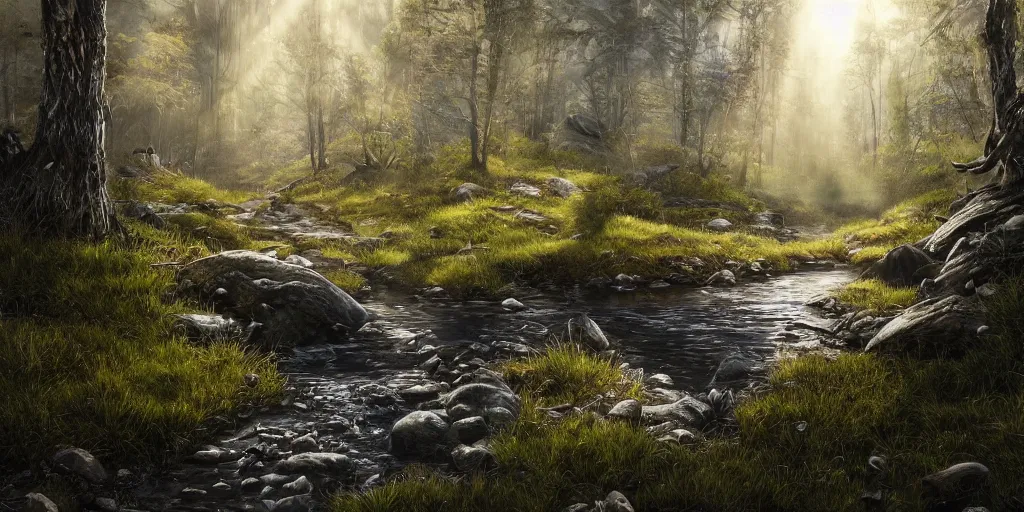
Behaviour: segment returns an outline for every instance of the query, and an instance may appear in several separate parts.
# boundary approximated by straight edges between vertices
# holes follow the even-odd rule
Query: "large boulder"
[[[371,319],[369,313],[349,295],[315,271],[251,251],[229,251],[195,261],[182,268],[178,276],[179,292],[212,303],[219,312],[261,324],[249,337],[248,341],[269,347],[311,343],[333,340],[357,331]]]
[[[573,132],[580,135],[594,139],[602,139],[605,128],[600,120],[595,119],[582,114],[575,114],[570,116],[566,120],[566,127]]]
[[[749,381],[764,370],[764,366],[761,360],[755,356],[737,352],[728,355],[722,360],[711,381],[712,385],[733,384],[744,381]]]
[[[390,438],[390,449],[392,454],[399,456],[417,455],[428,456],[436,455],[446,442],[446,437],[449,427],[445,420],[433,412],[427,411],[414,411],[401,419],[393,426]]]
[[[970,298],[954,295],[949,297],[930,299],[912,306],[882,328],[866,345],[865,351],[883,348],[904,350],[924,345],[938,349],[955,348],[963,343],[964,339],[974,337],[982,323],[978,305]]]
[[[876,278],[891,286],[902,287],[918,286],[923,280],[919,273],[922,268],[936,262],[928,254],[912,245],[906,244],[892,250],[879,261],[873,264],[861,277],[866,278]]]

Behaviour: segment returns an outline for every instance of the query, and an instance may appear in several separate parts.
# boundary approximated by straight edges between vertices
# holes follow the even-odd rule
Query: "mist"
[[[127,162],[133,150],[153,146],[165,166],[221,184],[257,188],[275,173],[301,177],[301,160],[308,160],[308,171],[373,164],[378,157],[369,146],[403,147],[395,161],[413,162],[445,145],[473,139],[497,153],[508,150],[512,136],[565,147],[565,118],[584,115],[602,127],[609,170],[620,174],[635,171],[637,166],[676,163],[701,177],[717,176],[752,191],[815,204],[875,210],[931,185],[921,172],[976,149],[986,130],[984,63],[977,50],[981,5],[966,4],[953,9],[901,0],[782,0],[706,1],[690,5],[666,0],[508,1],[493,9],[473,0],[413,1],[270,0],[253,2],[113,0],[109,6],[110,154],[114,162]],[[25,131],[32,130],[39,63],[35,1],[4,0],[2,102],[3,119]],[[674,147],[663,163],[653,156]]]

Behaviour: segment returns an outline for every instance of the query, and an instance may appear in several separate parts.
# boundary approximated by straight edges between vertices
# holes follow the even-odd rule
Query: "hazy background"
[[[153,146],[166,166],[221,184],[250,188],[278,185],[320,169],[366,163],[366,147],[393,147],[399,165],[412,166],[431,158],[441,146],[465,141],[473,119],[493,155],[515,150],[520,139],[559,145],[567,116],[583,113],[605,128],[609,172],[624,172],[644,165],[677,162],[696,174],[721,177],[756,192],[804,199],[835,208],[875,208],[924,190],[951,184],[948,160],[974,158],[989,125],[987,70],[980,37],[986,4],[974,0],[109,0],[109,158],[115,165],[127,161],[134,148]],[[28,134],[33,128],[41,60],[37,0],[0,0],[0,119]]]

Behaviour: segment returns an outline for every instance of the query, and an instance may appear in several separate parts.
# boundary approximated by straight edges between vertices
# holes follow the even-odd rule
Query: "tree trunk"
[[[471,60],[471,74],[469,88],[469,107],[470,111],[469,130],[469,135],[471,146],[471,163],[472,167],[477,169],[481,168],[483,164],[480,158],[479,121],[477,82],[479,64],[480,46],[475,40]]]
[[[14,126],[14,111],[11,82],[12,69],[14,62],[10,57],[10,50],[4,47],[0,54],[0,100],[3,104],[2,118],[0,118],[0,124]]]
[[[503,59],[503,49],[501,43],[492,40],[490,47],[490,53],[488,57],[488,70],[486,107],[483,122],[483,140],[481,146],[481,164],[484,169],[487,169],[492,118],[500,79],[501,67]]]
[[[1015,2],[1008,0],[990,0],[986,18],[985,38],[988,49],[994,113],[992,129],[986,143],[985,154],[991,154],[1002,136],[1006,133],[1008,126],[1009,108],[1017,94],[1016,74],[1014,69],[1017,33],[1016,19],[1017,11]],[[1019,176],[1021,172],[1019,165],[1012,159],[1006,160],[1001,171],[1005,180],[1008,174]]]
[[[312,111],[307,111],[307,135],[309,152],[312,170],[315,175],[318,170],[318,162],[316,156],[316,146],[314,121]]]
[[[104,148],[104,98],[106,39],[105,17],[106,0],[42,0],[42,21],[44,66],[38,125],[32,149],[0,162],[0,174],[4,177],[8,211],[13,222],[31,231],[61,236],[102,238],[116,227],[116,219],[105,188],[106,174]]]
[[[318,150],[319,152],[318,159],[318,169],[323,170],[327,168],[326,143],[326,134],[322,101],[320,104],[318,107],[317,118]]]
[[[1016,20],[1016,3],[1012,0],[990,0],[986,18],[985,40],[988,51],[993,102],[993,118],[983,157],[967,164],[953,163],[957,171],[983,174],[998,169],[1001,174],[1001,186],[1020,186],[1023,171],[1017,159],[1024,157],[1024,95],[1018,92],[1014,67],[1017,31]]]

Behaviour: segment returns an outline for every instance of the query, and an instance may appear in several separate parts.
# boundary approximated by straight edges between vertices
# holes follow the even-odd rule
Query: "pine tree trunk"
[[[318,170],[316,154],[315,130],[312,110],[307,111],[307,136],[309,151],[311,166],[313,173],[316,174]]]
[[[326,141],[326,134],[324,116],[322,101],[318,107],[317,127],[318,137],[318,167],[321,171],[327,168]]]
[[[483,166],[480,155],[479,112],[477,86],[480,46],[478,42],[474,42],[474,46],[471,61],[471,74],[469,88],[470,95],[469,100],[470,119],[469,120],[469,135],[471,146],[471,164],[473,168],[479,169]]]
[[[33,232],[62,236],[102,238],[117,226],[105,186],[106,176],[104,146],[105,128],[103,115],[106,47],[105,11],[107,0],[42,0],[42,21],[44,60],[44,71],[37,129],[32,148],[0,164],[11,221]]]

